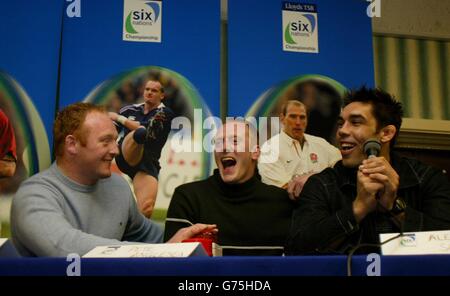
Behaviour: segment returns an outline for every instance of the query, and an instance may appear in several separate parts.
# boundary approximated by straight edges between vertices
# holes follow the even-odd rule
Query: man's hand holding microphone
[[[363,148],[367,157],[358,168],[357,179],[357,196],[353,204],[353,212],[358,223],[369,213],[375,211],[379,207],[383,211],[388,211],[392,209],[397,195],[397,191],[399,184],[399,176],[385,157],[379,156],[381,148],[380,142],[376,139],[369,139],[364,143]]]

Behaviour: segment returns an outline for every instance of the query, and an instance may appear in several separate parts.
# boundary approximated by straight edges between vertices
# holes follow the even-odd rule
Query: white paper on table
[[[403,234],[403,236],[386,243],[381,247],[383,255],[414,255],[437,254],[450,254],[450,233],[449,229],[444,231],[409,232]],[[385,234],[380,234],[380,243],[398,235],[400,233],[389,233]]]
[[[176,243],[154,244],[138,244],[122,245],[98,246],[83,256],[85,258],[140,258],[163,257],[180,257],[203,256],[207,256],[206,252],[199,242],[193,242],[191,243]]]

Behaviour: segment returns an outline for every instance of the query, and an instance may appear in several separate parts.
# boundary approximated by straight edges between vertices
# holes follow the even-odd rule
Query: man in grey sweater
[[[77,103],[67,107],[58,114],[53,128],[56,160],[49,169],[33,176],[23,182],[13,200],[11,212],[12,239],[20,254],[27,256],[66,256],[71,253],[82,255],[99,245],[124,244],[131,242],[160,243],[163,239],[162,228],[140,214],[128,183],[119,175],[111,173],[111,162],[118,153],[117,138],[117,131],[107,112],[101,107],[86,103]],[[179,242],[205,231],[217,232],[216,225],[197,224],[180,230],[167,242]]]

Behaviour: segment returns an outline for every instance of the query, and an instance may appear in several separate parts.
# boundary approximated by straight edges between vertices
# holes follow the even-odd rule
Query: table
[[[88,276],[94,275],[109,276],[113,275],[166,276],[307,276],[347,276],[346,256],[288,256],[286,257],[213,257],[169,258],[126,258],[114,259],[80,258],[80,274]],[[401,275],[405,276],[416,275],[450,275],[450,255],[429,255],[425,256],[379,256],[381,275]],[[28,276],[41,275],[66,275],[67,268],[73,261],[62,258],[0,258],[0,275],[24,275]],[[373,259],[368,261],[368,257],[363,255],[353,256],[353,275],[367,275],[367,269],[372,270]]]

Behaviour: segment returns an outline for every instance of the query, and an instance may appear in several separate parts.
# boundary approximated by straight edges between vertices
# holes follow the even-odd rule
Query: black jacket
[[[358,224],[353,216],[352,203],[356,197],[356,169],[345,168],[340,160],[333,168],[328,168],[322,172],[309,178],[303,189],[296,209],[293,214],[293,219],[286,249],[288,255],[315,253],[345,253],[359,243],[379,243],[378,233],[389,232],[400,232],[399,228],[394,224],[388,214],[379,212],[373,212],[368,215]],[[391,157],[393,167],[399,175],[400,181],[397,196],[406,202],[405,220],[402,227],[404,232],[411,231],[425,231],[450,229],[450,184],[442,171],[431,167],[416,160],[397,156],[394,153]],[[372,249],[367,249],[362,252],[375,251]]]

